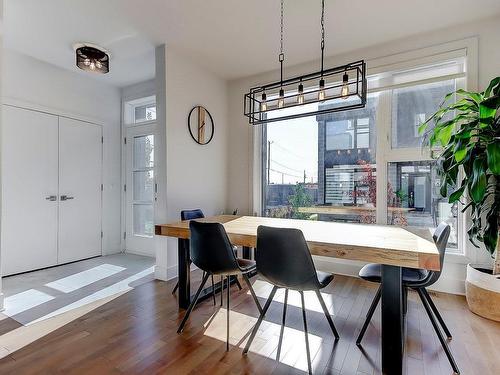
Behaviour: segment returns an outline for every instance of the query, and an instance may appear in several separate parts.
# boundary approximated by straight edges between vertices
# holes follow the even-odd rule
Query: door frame
[[[152,121],[147,121],[132,125],[126,125],[122,127],[122,140],[121,144],[122,150],[122,184],[121,188],[122,196],[122,205],[121,203],[122,212],[121,233],[122,253],[127,252],[127,248],[128,206],[128,202],[127,195],[131,187],[127,186],[128,174],[128,156],[127,150],[133,137],[142,135],[153,134],[155,138],[155,149],[154,153],[155,157],[155,163],[153,168],[154,174],[155,197],[157,196],[158,176],[157,178],[158,168],[156,156],[157,156],[156,146],[158,135],[157,120]],[[132,253],[147,256],[155,257],[154,247],[150,255],[148,252],[130,252]],[[156,210],[155,200],[153,200],[153,210]],[[129,138],[129,132],[132,133]],[[154,235],[151,242],[153,243]],[[153,221],[154,219],[154,212],[153,214]]]

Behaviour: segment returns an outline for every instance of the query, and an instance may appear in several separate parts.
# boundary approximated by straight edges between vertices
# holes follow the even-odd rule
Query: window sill
[[[458,264],[467,264],[471,262],[471,259],[464,254],[458,253],[459,252],[455,252],[451,253],[446,253],[445,256],[445,262],[448,262]]]

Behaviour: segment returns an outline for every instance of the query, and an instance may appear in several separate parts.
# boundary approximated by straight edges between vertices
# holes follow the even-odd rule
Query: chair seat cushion
[[[320,285],[320,288],[324,288],[325,287],[334,279],[334,275],[333,274],[320,271],[316,271],[318,280]]]
[[[241,258],[237,258],[238,265],[241,271],[243,272],[247,272],[251,271],[256,268],[256,264],[255,261]]]
[[[402,280],[403,284],[410,286],[413,284],[418,284],[422,282],[428,275],[428,271],[420,269],[408,268],[402,267]],[[379,264],[366,264],[359,272],[359,277],[365,280],[373,282],[381,283],[381,272],[382,266]]]

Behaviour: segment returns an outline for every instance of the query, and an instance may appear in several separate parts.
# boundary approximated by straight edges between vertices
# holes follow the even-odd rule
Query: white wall
[[[104,144],[103,149],[103,182],[104,186],[103,197],[103,254],[119,252],[121,248],[120,238],[120,213],[121,209],[120,200],[121,173],[120,168],[120,126],[121,104],[120,89],[104,84],[84,75],[68,71],[7,49],[4,49],[4,63],[2,68],[3,88],[3,102],[28,108],[42,110],[56,114],[99,123],[103,125]]]
[[[226,81],[204,69],[175,50],[167,46],[165,55],[166,77],[166,158],[166,220],[171,221],[179,220],[180,211],[184,209],[201,208],[207,216],[221,213],[226,208],[227,193],[229,177],[227,171],[228,154],[227,149],[229,129],[227,120],[227,88]],[[208,145],[198,145],[190,136],[187,126],[187,118],[189,111],[196,105],[204,105],[212,115],[215,127],[214,137]],[[156,276],[160,278],[171,277],[177,274],[177,240],[168,238],[157,251],[157,265]],[[158,251],[168,253],[165,259],[158,255]]]
[[[494,18],[404,39],[389,43],[355,51],[351,53],[327,58],[325,62],[326,67],[335,66],[360,59],[370,60],[408,51],[419,49],[465,38],[477,36],[479,41],[478,65],[479,77],[479,88],[485,88],[491,78],[500,75],[500,16]],[[252,213],[253,201],[252,191],[253,175],[253,135],[252,128],[243,114],[243,95],[251,86],[276,81],[279,76],[279,71],[273,71],[250,77],[230,81],[228,88],[229,111],[228,120],[229,126],[228,149],[229,157],[228,174],[228,207],[238,207],[241,213]],[[457,293],[464,293],[465,266],[466,258],[459,263],[447,262],[444,275],[437,288]],[[339,273],[355,274],[360,267],[360,263],[341,263],[332,259],[317,259],[321,266]],[[319,66],[318,60],[310,63],[285,68],[285,76],[287,77],[318,70]],[[488,261],[488,257],[481,251],[471,250],[475,254],[472,260]],[[468,89],[477,89],[475,86]]]

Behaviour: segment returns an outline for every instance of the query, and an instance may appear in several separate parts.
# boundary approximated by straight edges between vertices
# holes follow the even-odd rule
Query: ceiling
[[[59,66],[76,71],[72,43],[84,41],[100,45],[112,52],[111,71],[108,75],[94,77],[118,86],[126,85],[154,77],[154,46],[165,43],[178,49],[221,77],[229,79],[255,74],[277,68],[277,56],[279,45],[279,0],[42,0],[5,0],[5,43],[7,47]],[[333,55],[414,35],[500,14],[500,0],[376,0],[325,0],[326,54]],[[290,65],[313,60],[319,57],[320,17],[320,0],[285,0],[285,45],[286,63]]]

